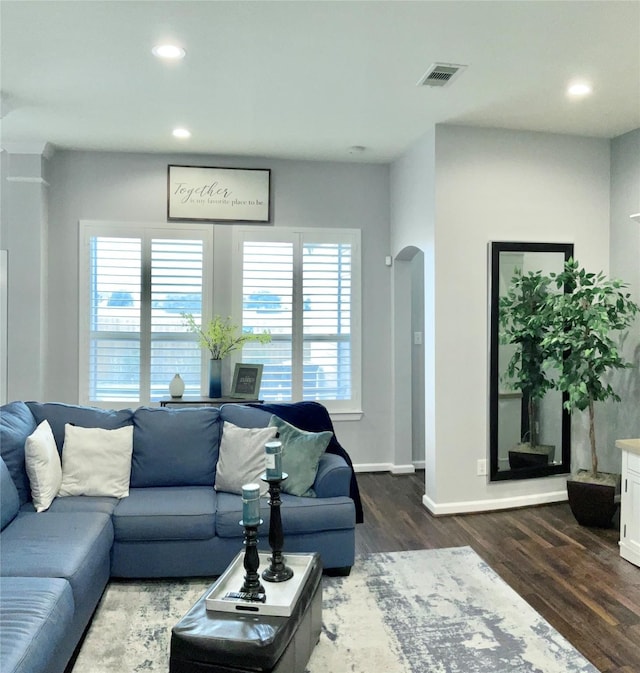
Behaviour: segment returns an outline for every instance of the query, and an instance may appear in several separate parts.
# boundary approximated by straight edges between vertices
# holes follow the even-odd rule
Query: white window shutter
[[[81,275],[85,282],[81,286],[80,325],[80,389],[82,402],[116,406],[136,403],[145,404],[167,396],[169,381],[179,372],[185,382],[187,393],[201,394],[202,353],[195,335],[187,330],[182,317],[182,313],[192,313],[197,322],[201,321],[204,291],[211,278],[211,233],[205,230],[187,231],[155,226],[81,222]]]
[[[242,362],[264,364],[260,396],[267,401],[317,400],[336,410],[356,409],[360,406],[359,335],[353,332],[354,314],[359,315],[359,246],[359,232],[352,230],[265,230],[246,229],[237,232],[242,294],[241,300],[243,329],[252,332],[270,331],[272,339],[270,345],[248,344],[242,351]]]

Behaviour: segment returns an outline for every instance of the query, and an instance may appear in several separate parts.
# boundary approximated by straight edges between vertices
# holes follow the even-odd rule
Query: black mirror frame
[[[574,245],[569,243],[490,242],[490,329],[489,340],[490,346],[489,395],[489,461],[490,465],[489,476],[491,481],[539,478],[553,475],[570,473],[571,453],[571,425],[569,412],[562,408],[562,427],[561,431],[562,451],[562,460],[560,465],[544,465],[524,468],[503,470],[498,470],[498,416],[499,374],[498,370],[499,324],[498,320],[499,300],[499,274],[500,252],[542,252],[563,253],[565,262],[573,256]],[[563,404],[568,396],[563,393]]]

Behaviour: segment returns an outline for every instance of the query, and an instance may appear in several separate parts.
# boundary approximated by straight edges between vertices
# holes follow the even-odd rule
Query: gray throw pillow
[[[242,495],[242,485],[249,483],[260,483],[262,494],[266,493],[268,487],[266,483],[261,481],[260,477],[265,470],[265,444],[274,439],[277,430],[271,427],[255,428],[242,428],[225,420],[223,428],[215,480],[215,490],[238,494]]]

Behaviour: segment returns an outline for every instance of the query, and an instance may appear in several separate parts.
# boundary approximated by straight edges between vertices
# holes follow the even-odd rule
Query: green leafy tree
[[[200,347],[208,349],[211,354],[211,358],[215,360],[222,359],[235,350],[242,348],[245,343],[251,342],[268,343],[272,340],[269,332],[257,334],[241,332],[239,327],[231,321],[230,317],[224,318],[217,314],[204,326],[198,325],[192,314],[183,312],[182,316],[189,330],[198,335]]]
[[[531,272],[524,275],[520,270],[516,270],[506,294],[499,301],[500,344],[513,344],[516,348],[505,369],[505,378],[508,385],[514,389],[521,391],[527,404],[529,435],[529,442],[532,447],[538,446],[538,404],[548,391],[554,387],[554,382],[548,375],[545,363],[548,356],[547,349],[543,344],[548,330],[548,321],[546,313],[548,309],[549,287],[552,282],[550,277],[543,275],[541,271]]]
[[[542,342],[559,373],[557,387],[569,395],[564,407],[569,411],[588,409],[591,456],[591,471],[594,479],[598,471],[598,459],[596,449],[594,402],[612,399],[620,402],[619,396],[604,376],[613,370],[633,367],[619,352],[617,337],[632,324],[640,308],[631,299],[627,289],[628,285],[617,279],[607,279],[603,273],[588,273],[574,260],[570,258],[565,264],[563,273],[550,275],[558,288],[566,287],[568,292],[552,295],[547,314],[549,321],[549,330]]]

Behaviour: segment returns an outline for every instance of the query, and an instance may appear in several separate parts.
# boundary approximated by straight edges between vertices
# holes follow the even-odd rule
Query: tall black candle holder
[[[245,552],[243,564],[246,572],[245,573],[244,582],[240,591],[244,593],[260,593],[264,592],[264,588],[260,581],[260,576],[258,572],[259,564],[259,558],[257,546],[257,534],[258,526],[264,522],[261,518],[259,523],[254,525],[246,525],[243,521],[239,522],[244,526],[244,538]]]
[[[262,475],[261,479],[268,483],[269,488],[270,522],[268,539],[272,552],[270,565],[262,572],[262,577],[265,581],[274,582],[281,582],[289,580],[294,574],[293,570],[286,565],[282,552],[284,540],[280,509],[281,503],[281,483],[289,477],[286,473],[282,473],[281,477],[268,477],[266,472]]]

